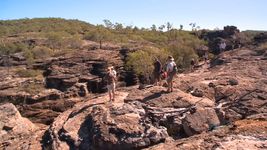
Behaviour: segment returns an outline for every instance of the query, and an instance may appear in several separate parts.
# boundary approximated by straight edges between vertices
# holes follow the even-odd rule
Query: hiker
[[[224,41],[220,43],[219,46],[220,53],[224,51],[226,47],[226,43]]]
[[[207,51],[204,53],[204,63],[206,64],[208,60],[209,55]]]
[[[174,58],[172,56],[168,56],[168,60],[166,69],[167,75],[167,81],[168,87],[167,92],[172,92],[173,90],[173,77],[176,75],[177,71],[177,67],[174,61]]]
[[[155,58],[154,67],[153,76],[154,74],[154,84],[157,85],[159,84],[161,77],[162,69],[162,65],[160,61],[159,62],[158,58]]]
[[[116,78],[116,72],[114,68],[112,67],[108,67],[106,76],[104,77],[107,82],[107,87],[109,95],[109,101],[115,101],[115,92],[116,82],[115,84]]]
[[[190,62],[190,71],[193,72],[195,65],[195,61],[193,57]]]

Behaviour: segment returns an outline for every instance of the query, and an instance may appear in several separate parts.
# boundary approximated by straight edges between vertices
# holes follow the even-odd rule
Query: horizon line
[[[28,20],[37,19],[57,19],[72,20],[76,20],[90,24],[95,26],[100,25],[106,26],[104,24],[104,20],[108,20],[110,21],[110,19],[104,19],[103,18],[102,23],[98,24],[99,23],[90,23],[90,21],[76,18],[72,18],[56,17],[24,17],[22,18],[14,18],[4,19],[0,18],[0,21],[12,21],[17,20],[30,19]],[[173,23],[169,21],[168,21],[165,23],[159,25],[151,23],[150,27],[149,27],[134,25],[134,23],[132,23],[128,25],[125,24],[127,23],[121,22],[113,22],[111,21],[112,24],[118,23],[122,24],[124,28],[128,26],[137,27],[140,29],[145,28],[145,29],[149,29],[153,26],[151,25],[156,25],[158,32],[158,27],[162,26],[160,25],[165,25],[169,22],[172,25],[173,29],[180,29],[175,26],[173,26]],[[238,26],[234,25],[223,25],[223,27],[229,26],[233,26],[237,27],[238,30],[240,30],[240,32],[247,31],[263,32],[267,32],[267,30],[257,29],[249,29],[241,30]],[[215,27],[213,29],[207,28],[200,28],[197,30],[209,30],[213,31],[218,30],[223,30],[223,28]],[[192,29],[187,29],[183,28],[182,30],[187,31],[192,31]],[[183,25],[183,26],[185,25],[181,24],[178,26]]]

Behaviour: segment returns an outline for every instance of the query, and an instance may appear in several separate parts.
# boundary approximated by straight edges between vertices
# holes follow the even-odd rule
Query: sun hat
[[[168,58],[169,60],[174,61],[174,58],[172,56],[168,56]]]

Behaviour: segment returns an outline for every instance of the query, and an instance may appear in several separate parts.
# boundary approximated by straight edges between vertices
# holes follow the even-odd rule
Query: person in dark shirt
[[[161,76],[162,69],[162,65],[158,59],[159,58],[155,58],[154,67],[153,76],[154,74],[154,84],[157,85],[159,84]]]

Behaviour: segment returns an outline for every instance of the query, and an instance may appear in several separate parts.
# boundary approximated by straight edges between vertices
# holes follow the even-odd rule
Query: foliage
[[[82,40],[81,40],[80,36],[76,35],[75,36],[71,36],[73,37],[67,39],[66,41],[68,41],[65,43],[68,43],[68,47],[72,49],[77,49],[81,48],[82,44]]]
[[[259,46],[260,51],[261,50],[267,50],[267,42],[263,43]]]
[[[96,29],[95,29],[91,31],[87,31],[89,32],[85,33],[84,39],[89,40],[95,41],[100,43],[100,47],[101,49],[101,45],[103,41],[108,41],[112,39],[112,33],[107,29],[102,26],[97,26]]]
[[[28,49],[27,45],[26,45],[22,43],[14,43],[8,42],[10,43],[0,43],[0,54],[6,55],[13,54],[13,53],[25,51],[27,49]]]
[[[54,50],[56,49],[60,49],[62,45],[63,47],[64,43],[62,34],[54,32],[49,32],[47,35],[47,42],[49,47]]]
[[[24,51],[24,56],[26,59],[27,65],[31,66],[34,62],[34,56],[31,50],[28,49]]]
[[[38,32],[42,33],[53,32],[65,32],[71,35],[77,34],[82,32],[82,33],[92,29],[92,25],[88,23],[76,20],[69,20],[58,18],[36,18],[32,19],[24,18],[26,19],[13,20],[9,20],[1,21],[0,19],[0,36],[5,36],[30,32]]]
[[[157,57],[162,63],[167,60],[168,53],[167,51],[163,49],[159,49],[154,47],[144,47],[143,49],[130,53],[127,59],[126,65],[128,69],[133,69],[137,74],[142,75],[148,76],[152,73],[153,69],[154,58]]]
[[[170,37],[171,40],[172,38],[172,43],[171,41],[167,48],[169,52],[173,55],[178,66],[183,67],[181,68],[186,68],[190,66],[190,63],[191,59],[195,59],[196,60],[198,56],[197,55],[195,50],[201,45],[205,44],[204,41],[201,40],[192,35],[187,32],[181,31],[173,31],[173,32]]]
[[[186,45],[182,45],[174,43],[174,44],[169,45],[168,49],[172,54],[174,58],[177,65],[178,66],[184,68],[186,68],[190,66],[190,61],[193,59],[197,60],[197,56],[193,48]]]
[[[32,47],[29,45],[23,45],[11,43],[10,45],[6,41],[6,45],[0,44],[0,53],[13,53],[21,51],[24,52],[29,64],[33,63],[33,59],[42,59],[53,55],[59,55],[63,53],[67,53],[70,50],[79,50],[82,46],[83,39],[99,42],[101,48],[102,42],[115,42],[124,45],[128,45],[132,43],[136,43],[139,45],[150,45],[154,48],[145,47],[138,52],[138,51],[130,55],[128,64],[135,66],[138,73],[144,73],[144,69],[140,69],[137,65],[130,64],[138,60],[147,61],[148,66],[140,67],[143,68],[148,68],[148,74],[150,71],[151,65],[153,61],[153,56],[164,57],[160,58],[164,62],[165,57],[170,54],[173,55],[178,65],[182,67],[188,67],[191,58],[197,58],[195,51],[199,45],[206,44],[196,36],[190,32],[184,31],[182,30],[183,26],[181,25],[179,30],[175,29],[170,22],[158,26],[154,25],[150,28],[142,28],[134,27],[131,25],[125,26],[120,23],[113,23],[108,20],[104,20],[104,25],[106,26],[100,25],[94,26],[88,23],[76,20],[67,20],[59,18],[41,18],[29,19],[25,19],[0,21],[0,36],[8,37],[26,37],[43,38],[45,42],[43,44]]]
[[[18,69],[16,72],[16,74],[20,77],[28,78],[32,77],[36,77],[42,75],[42,71],[38,70],[24,69]]]
[[[32,49],[33,55],[34,58],[37,59],[44,59],[49,57],[53,55],[53,52],[50,48],[42,46],[37,46]]]

